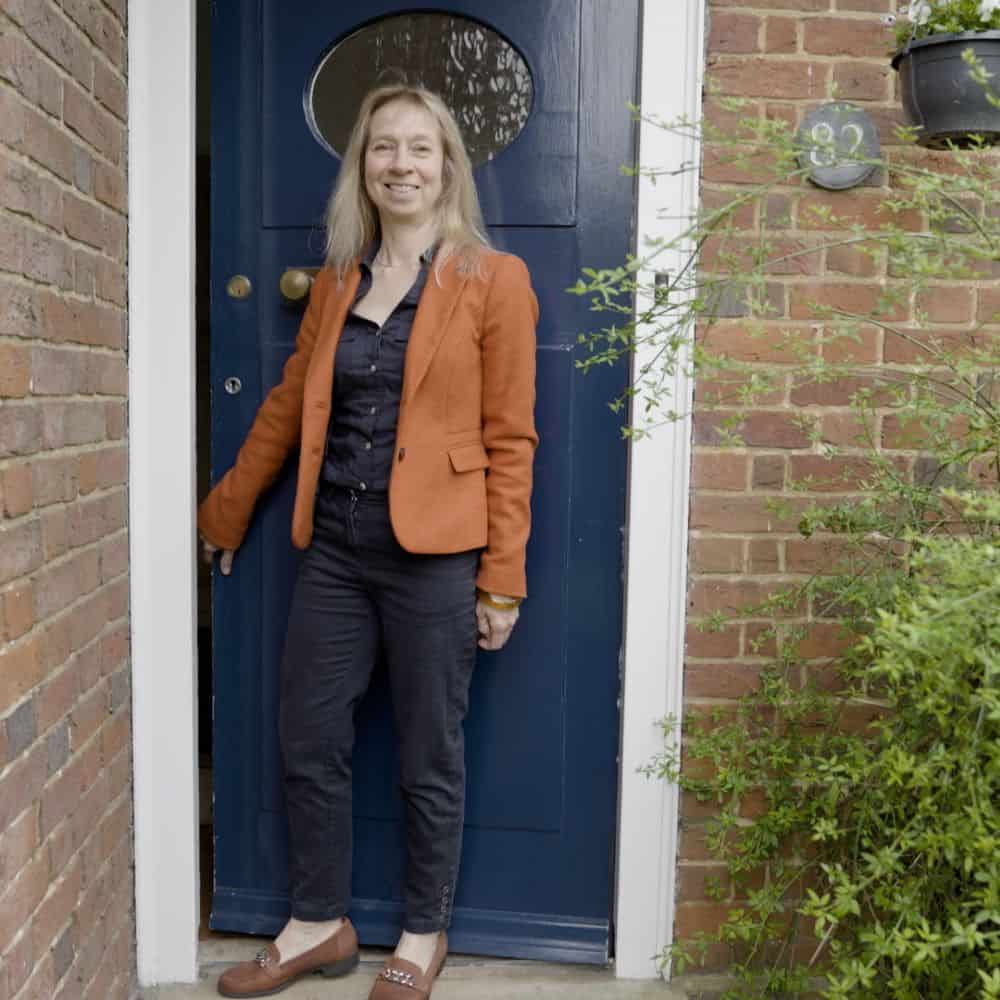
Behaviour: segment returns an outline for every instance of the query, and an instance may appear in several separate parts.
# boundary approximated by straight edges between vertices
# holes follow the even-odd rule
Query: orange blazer
[[[516,256],[492,251],[483,254],[481,276],[461,274],[453,257],[444,263],[438,280],[433,264],[419,303],[407,349],[397,435],[389,489],[390,518],[400,546],[413,553],[449,553],[483,547],[476,584],[485,590],[509,596],[526,596],[525,550],[529,532],[533,456],[538,440],[534,424],[536,300],[525,263]],[[314,505],[330,417],[335,354],[339,337],[361,276],[355,265],[339,284],[333,269],[324,267],[315,278],[292,356],[285,365],[282,381],[264,399],[233,466],[205,498],[198,511],[198,530],[211,543],[226,550],[240,547],[259,496],[274,480],[296,444],[300,453],[291,539],[302,550],[312,541]]]

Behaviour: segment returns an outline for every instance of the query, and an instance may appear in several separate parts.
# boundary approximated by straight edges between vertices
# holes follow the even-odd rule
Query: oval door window
[[[457,119],[474,166],[489,161],[516,138],[529,118],[534,92],[530,69],[522,56],[506,38],[475,20],[443,13],[417,12],[386,17],[367,25],[335,44],[320,60],[306,88],[305,108],[313,133],[332,153],[342,154],[362,98],[367,91],[381,84],[403,82],[418,83],[441,95]]]

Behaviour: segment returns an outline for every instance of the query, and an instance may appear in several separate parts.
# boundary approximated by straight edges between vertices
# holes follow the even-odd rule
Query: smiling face
[[[425,109],[407,100],[392,100],[382,106],[372,115],[364,161],[364,179],[366,192],[373,203],[382,222],[404,222],[409,225],[426,223],[432,219],[442,191],[444,164],[444,152],[440,130],[433,116]]]

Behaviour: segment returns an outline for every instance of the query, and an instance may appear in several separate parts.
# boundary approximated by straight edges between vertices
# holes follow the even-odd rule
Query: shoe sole
[[[267,990],[251,992],[238,992],[228,991],[219,986],[217,987],[218,993],[222,996],[239,1000],[276,995],[300,980],[311,975],[319,975],[325,978],[335,978],[348,974],[356,969],[360,961],[360,953],[356,951],[353,955],[334,963],[322,965],[306,970],[287,980],[275,988]]]

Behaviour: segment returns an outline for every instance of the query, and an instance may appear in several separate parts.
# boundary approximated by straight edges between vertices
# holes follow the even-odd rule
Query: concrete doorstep
[[[677,991],[663,981],[640,981],[616,980],[612,969],[518,960],[483,958],[451,954],[433,991],[432,1000],[521,1000],[525,998],[560,998],[574,1000],[685,1000],[685,993]],[[221,941],[203,941],[200,952],[201,972],[199,984],[168,985],[144,989],[140,995],[143,1000],[192,1000],[217,996],[216,983],[219,975],[228,965],[252,958],[260,946],[259,939],[228,938]],[[290,1000],[366,1000],[375,978],[389,952],[383,949],[363,949],[361,965],[356,971],[340,979],[326,979],[316,976],[306,977],[281,993]]]

